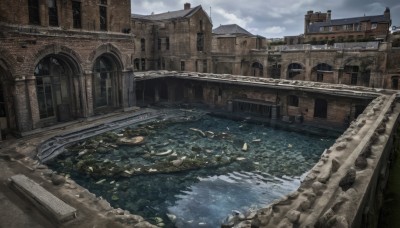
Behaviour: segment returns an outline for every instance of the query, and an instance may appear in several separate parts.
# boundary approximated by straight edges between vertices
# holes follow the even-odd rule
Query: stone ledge
[[[11,177],[11,186],[26,197],[38,208],[47,215],[51,216],[53,218],[58,222],[63,222],[68,221],[75,218],[76,209],[70,206],[52,194],[35,182],[24,175],[19,174]]]

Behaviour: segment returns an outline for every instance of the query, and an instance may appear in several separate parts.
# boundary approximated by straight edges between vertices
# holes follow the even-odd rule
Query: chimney
[[[329,22],[331,21],[331,10],[328,10],[327,12],[326,21]]]
[[[184,6],[184,10],[187,10],[191,8],[191,4],[189,3],[185,3]]]

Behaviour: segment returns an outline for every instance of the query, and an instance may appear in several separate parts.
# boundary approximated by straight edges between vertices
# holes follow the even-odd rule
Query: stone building
[[[390,9],[387,7],[382,15],[366,16],[350,18],[335,19],[331,19],[332,13],[330,9],[325,13],[309,11],[305,14],[304,29],[304,34],[305,42],[339,42],[350,41],[350,42],[366,40],[379,40],[386,41],[388,37],[391,24]]]
[[[0,119],[2,132],[22,132],[57,123],[84,117],[88,117],[111,109],[128,108],[135,105],[134,81],[131,60],[131,56],[135,53],[134,38],[130,32],[130,1],[89,0],[75,1],[46,0],[13,1],[8,0],[0,2],[0,108]]]
[[[131,19],[132,31],[136,36],[135,40],[135,44],[138,50],[134,56],[134,69],[138,71],[153,70],[168,70],[185,71],[210,72],[211,66],[211,35],[212,25],[211,20],[207,14],[200,5],[193,8],[192,9],[190,3],[186,3],[183,10],[173,11],[159,14],[145,15],[141,15],[133,14]]]
[[[213,30],[212,45],[213,71],[214,73],[225,74],[230,74],[251,76],[266,77],[266,73],[264,69],[267,64],[267,51],[266,53],[267,45],[266,38],[252,34],[234,23],[229,25],[221,25]]]

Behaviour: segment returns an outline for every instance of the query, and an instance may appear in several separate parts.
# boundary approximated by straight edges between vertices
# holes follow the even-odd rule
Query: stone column
[[[123,106],[124,110],[130,109],[136,105],[136,92],[135,87],[136,85],[134,77],[134,73],[132,69],[130,69],[122,72],[122,83],[123,81],[122,88],[122,94]]]
[[[36,129],[37,128],[40,121],[39,105],[38,103],[36,87],[36,80],[35,76],[29,76],[27,77],[26,78],[26,89],[28,96],[29,103],[28,103],[27,107],[30,107],[30,113],[32,120],[32,129]]]
[[[79,100],[81,109],[80,116],[85,118],[89,116],[88,113],[87,90],[86,92],[87,88],[85,79],[85,75],[81,74],[82,75],[78,75],[79,87],[78,91],[79,95]]]
[[[155,85],[154,90],[154,100],[156,103],[160,101],[159,90],[159,86],[157,85]]]
[[[92,81],[92,72],[90,71],[85,71],[83,77],[84,82],[83,86],[86,87],[81,91],[84,91],[86,94],[86,106],[83,108],[87,111],[83,111],[86,113],[86,117],[93,116],[94,112],[93,94]]]
[[[331,83],[338,84],[339,84],[339,73],[340,69],[336,69],[338,70],[334,70],[333,73],[333,82]]]
[[[30,92],[28,88],[27,90],[25,78],[16,78],[15,81],[15,98],[14,96],[15,113],[17,121],[17,127],[19,132],[23,132],[28,131],[33,129],[35,124],[32,124],[39,122],[39,113],[38,109],[37,100],[36,99],[36,103],[28,105],[29,99],[33,98],[37,99],[36,90],[34,94],[28,95]],[[35,109],[38,111],[31,114],[31,113]]]

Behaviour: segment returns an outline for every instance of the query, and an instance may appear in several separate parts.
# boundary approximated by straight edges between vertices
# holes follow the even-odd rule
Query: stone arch
[[[288,64],[286,70],[287,68],[287,79],[294,80],[305,80],[305,65],[299,62],[292,62]]]
[[[251,69],[252,73],[251,71],[252,76],[263,77],[264,73],[264,66],[258,61],[254,61],[251,66]]]
[[[45,122],[50,121],[63,122],[80,117],[84,116],[84,103],[85,85],[83,78],[82,69],[76,58],[62,51],[52,51],[48,49],[47,51],[41,52],[38,56],[42,57],[36,60],[34,69],[35,83],[35,94],[37,98],[37,104],[38,108],[33,108],[39,113],[36,113],[39,119]]]
[[[7,79],[12,79],[12,76],[15,77],[17,76],[14,66],[18,66],[18,64],[15,58],[10,54],[8,50],[1,48],[0,49],[0,67],[4,68],[2,69],[7,69],[9,73],[8,77],[10,77]]]
[[[390,83],[392,84],[390,84],[391,86],[390,88],[394,90],[398,90],[400,87],[400,75],[393,75],[392,77],[391,75],[390,81],[391,79]]]
[[[344,71],[340,79],[339,77],[339,83],[353,85],[362,86],[366,86],[368,87],[370,83],[370,76],[374,66],[375,66],[374,61],[373,59],[367,57],[363,58],[349,57],[342,62],[341,68]]]
[[[319,63],[312,68],[311,75],[311,81],[324,82],[330,83],[334,83],[333,72],[333,67],[330,65],[324,62],[323,63]]]
[[[16,116],[15,104],[14,106],[15,98],[15,72],[13,67],[14,65],[9,64],[16,61],[9,53],[5,51],[6,52],[0,52],[0,130],[1,132],[0,137],[5,138],[7,137],[7,134],[11,133],[13,129],[19,129]]]
[[[119,57],[113,52],[100,52],[95,55],[96,57],[93,62],[92,71],[92,85],[93,107],[94,111],[101,110],[102,113],[104,110],[109,111],[113,111],[108,108],[115,108],[123,106],[122,97],[123,84],[122,75],[123,66]]]
[[[32,64],[31,68],[29,69],[34,69],[40,61],[46,57],[51,55],[55,55],[60,56],[68,61],[72,64],[73,64],[76,70],[75,74],[82,74],[83,70],[82,65],[83,62],[81,57],[78,53],[71,49],[67,47],[55,44],[50,44],[52,45],[47,45],[45,46],[34,55],[35,60]]]
[[[107,43],[108,44],[103,44],[101,45],[92,52],[89,57],[89,61],[92,63],[92,67],[95,63],[95,62],[100,56],[105,55],[109,56],[115,59],[118,66],[121,70],[125,69],[125,64],[124,64],[122,56],[123,56],[119,49],[115,46],[113,44]]]

